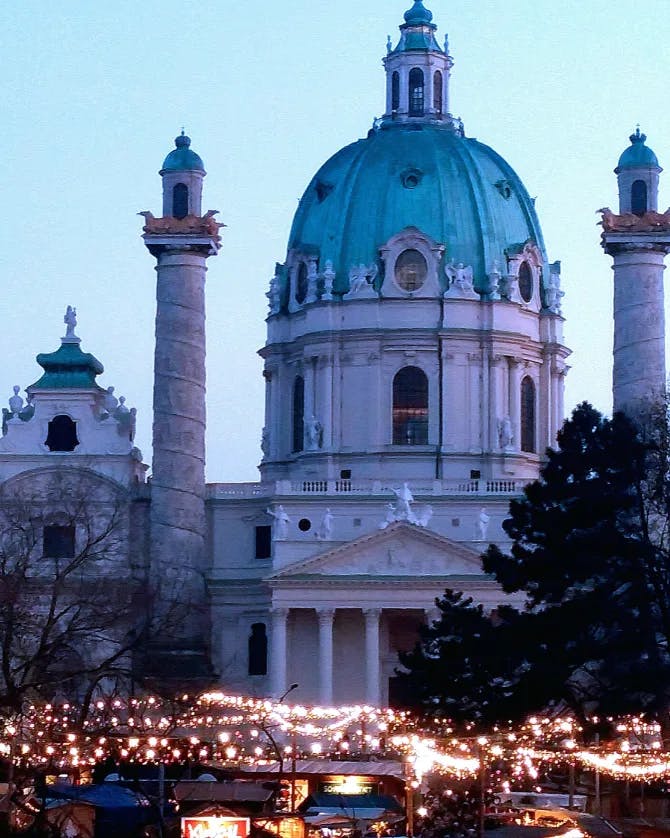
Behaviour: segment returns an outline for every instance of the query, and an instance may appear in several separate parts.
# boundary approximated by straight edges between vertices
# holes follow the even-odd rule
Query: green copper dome
[[[168,154],[163,163],[160,173],[171,171],[204,171],[204,165],[202,159],[194,152],[190,148],[191,141],[189,137],[182,132],[175,140],[176,149]]]
[[[50,353],[42,353],[37,356],[37,363],[44,369],[44,373],[40,379],[28,389],[50,390],[55,389],[100,389],[95,380],[96,376],[104,372],[104,366],[91,354],[81,352],[78,339],[70,342],[64,341],[57,351]]]
[[[530,239],[545,253],[543,239],[533,203],[516,173],[495,151],[474,139],[466,138],[447,127],[431,124],[401,124],[387,125],[339,151],[318,171],[301,199],[290,234],[289,249],[317,255],[322,269],[329,259],[336,273],[334,292],[347,291],[349,270],[353,265],[379,263],[379,248],[407,227],[414,227],[446,247],[444,260],[472,266],[476,287],[484,288],[494,262],[503,270],[506,251],[512,252]]]
[[[638,126],[635,133],[630,136],[631,145],[623,152],[619,160],[615,173],[623,169],[643,167],[659,167],[658,159],[655,154],[650,148],[645,145],[646,139],[646,135],[641,133]]]

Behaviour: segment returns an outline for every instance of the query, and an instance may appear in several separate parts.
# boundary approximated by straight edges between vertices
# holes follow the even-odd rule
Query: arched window
[[[532,271],[528,262],[524,261],[519,267],[518,275],[519,291],[523,300],[526,302],[530,302],[533,295],[533,278]]]
[[[77,431],[76,424],[68,415],[56,415],[48,424],[48,434],[45,443],[51,452],[72,452],[79,443],[77,436]]]
[[[301,376],[297,376],[294,383],[292,405],[292,451],[295,453],[302,451],[304,446],[304,380]]]
[[[523,452],[536,453],[535,427],[536,423],[535,416],[535,385],[531,377],[527,376],[522,379],[520,396],[521,402],[521,449]]]
[[[393,383],[393,445],[428,445],[428,380],[426,374],[419,368],[410,366],[402,369],[396,374]]]
[[[400,78],[398,72],[393,72],[391,83],[391,107],[392,111],[397,111],[400,106]]]
[[[173,189],[173,194],[172,217],[180,219],[185,218],[188,214],[188,206],[189,200],[188,185],[181,183],[177,183]]]
[[[418,68],[414,68],[410,71],[409,78],[409,116],[424,116],[424,75],[422,70]]]
[[[296,282],[295,299],[297,303],[302,304],[307,296],[308,288],[308,273],[306,263],[301,262],[298,269]]]
[[[442,114],[443,110],[442,100],[443,98],[443,80],[442,73],[438,70],[434,72],[433,85],[433,108],[437,114]]]
[[[251,627],[251,633],[248,640],[248,675],[267,675],[267,659],[268,643],[265,623],[254,623]]]
[[[648,211],[647,196],[647,186],[645,181],[641,180],[637,180],[633,182],[631,190],[631,209],[632,213],[639,216],[643,216]]]

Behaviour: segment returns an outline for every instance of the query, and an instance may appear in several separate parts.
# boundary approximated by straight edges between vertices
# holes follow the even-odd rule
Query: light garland
[[[670,753],[663,753],[659,724],[637,717],[612,721],[618,740],[587,749],[575,746],[583,729],[571,718],[532,718],[516,728],[495,729],[485,736],[474,737],[471,724],[460,737],[447,722],[425,724],[407,712],[368,706],[308,707],[216,692],[191,699],[185,694],[172,704],[154,697],[102,700],[96,702],[82,722],[80,709],[74,704],[31,706],[22,714],[0,722],[0,755],[25,767],[59,772],[92,766],[108,758],[137,763],[180,763],[186,761],[219,764],[225,768],[265,767],[269,773],[278,773],[280,760],[313,758],[363,760],[370,756],[404,762],[406,782],[417,785],[427,773],[442,772],[459,779],[477,776],[482,763],[504,765],[504,773],[517,782],[536,781],[543,768],[569,764],[614,778],[650,782],[670,777]]]

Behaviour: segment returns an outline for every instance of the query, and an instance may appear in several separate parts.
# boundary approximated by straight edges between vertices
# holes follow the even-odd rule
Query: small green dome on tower
[[[101,389],[96,383],[95,378],[104,372],[104,367],[92,354],[82,352],[78,342],[68,342],[64,340],[57,351],[50,353],[40,353],[37,357],[37,362],[44,370],[42,377],[28,389],[52,390],[57,389]]]
[[[183,129],[181,134],[175,138],[175,144],[176,148],[168,154],[164,161],[161,169],[161,173],[168,171],[204,171],[204,165],[201,157],[190,149],[191,139],[185,135]]]
[[[631,145],[623,152],[619,160],[615,173],[623,169],[643,167],[659,167],[658,159],[655,154],[650,148],[645,145],[646,139],[646,135],[640,132],[639,125],[634,133],[629,137]]]
[[[432,23],[433,13],[424,7],[422,0],[415,0],[413,8],[404,13],[405,22],[409,25],[428,25]]]

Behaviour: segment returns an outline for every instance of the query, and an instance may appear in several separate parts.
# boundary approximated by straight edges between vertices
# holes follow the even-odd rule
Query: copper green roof
[[[339,151],[318,170],[300,201],[289,238],[289,249],[317,254],[322,267],[330,259],[336,272],[334,292],[347,291],[349,270],[353,265],[378,263],[380,246],[408,227],[415,227],[446,247],[445,260],[472,266],[476,287],[482,287],[495,259],[502,266],[505,253],[531,239],[544,254],[543,238],[533,201],[511,166],[491,148],[473,139],[464,137],[447,127],[433,124],[390,124]]]
[[[659,167],[658,159],[653,151],[645,145],[646,139],[646,135],[641,133],[638,126],[635,133],[630,136],[631,145],[623,152],[619,160],[615,173],[623,169],[653,167]]]
[[[104,367],[92,354],[81,351],[78,341],[64,341],[57,351],[50,353],[42,353],[37,356],[37,362],[44,369],[44,373],[40,379],[28,389],[50,390],[55,389],[100,389],[95,380],[96,376],[104,372]]]
[[[430,25],[433,18],[432,12],[424,7],[422,0],[414,0],[414,6],[404,14],[404,19],[407,25]]]
[[[163,163],[160,173],[171,171],[204,171],[204,165],[202,159],[194,152],[190,148],[191,139],[182,132],[175,140],[176,149],[168,154]]]

